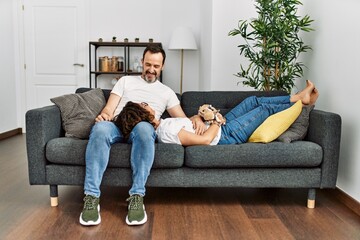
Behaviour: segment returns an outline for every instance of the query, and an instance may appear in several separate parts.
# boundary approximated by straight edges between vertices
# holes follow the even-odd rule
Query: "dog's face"
[[[198,112],[199,115],[206,121],[212,120],[215,119],[216,113],[218,113],[218,109],[217,111],[215,108],[211,106],[213,105],[205,104],[201,106],[200,105]]]

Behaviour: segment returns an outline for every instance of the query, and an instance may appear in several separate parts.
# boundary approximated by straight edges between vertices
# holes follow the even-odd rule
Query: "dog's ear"
[[[215,118],[215,114],[213,110],[214,109],[211,105],[207,104],[203,104],[205,105],[200,106],[198,112],[198,113],[204,120],[208,122],[209,121],[213,120]]]
[[[215,114],[219,112],[221,111],[215,108],[211,105],[209,105],[209,109]]]

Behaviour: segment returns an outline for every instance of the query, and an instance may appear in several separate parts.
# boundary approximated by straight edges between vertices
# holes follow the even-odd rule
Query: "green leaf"
[[[258,14],[257,18],[238,21],[238,27],[230,31],[228,35],[233,36],[240,35],[245,43],[238,45],[241,55],[247,59],[249,63],[247,67],[240,65],[240,71],[235,76],[239,77],[244,85],[250,86],[263,91],[268,86],[270,90],[279,89],[291,92],[295,79],[303,77],[303,68],[306,67],[303,63],[297,62],[299,55],[312,49],[311,47],[305,44],[299,36],[300,32],[309,32],[314,30],[310,25],[314,22],[307,14],[303,17],[297,15],[297,10],[298,6],[303,4],[298,0],[255,0],[255,9]],[[263,75],[266,70],[270,75]],[[274,72],[278,73],[277,78]]]

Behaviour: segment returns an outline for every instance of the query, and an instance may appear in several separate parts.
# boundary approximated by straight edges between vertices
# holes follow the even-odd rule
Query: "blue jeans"
[[[86,171],[84,187],[84,193],[98,197],[100,197],[100,187],[103,175],[108,165],[111,145],[117,142],[123,142],[124,139],[120,131],[113,122],[103,121],[95,124],[91,131],[85,157],[86,165]],[[147,122],[139,122],[134,128],[130,134],[128,142],[132,144],[130,161],[132,170],[132,186],[129,191],[129,195],[138,194],[144,197],[145,193],[145,185],[154,161],[155,149],[155,144],[156,134],[153,126]]]
[[[226,144],[234,144],[245,143],[251,135],[256,129],[259,126],[271,115],[291,107],[293,103],[290,102],[290,96],[264,97],[260,97],[252,96],[247,98],[239,104],[224,116],[226,119],[226,125],[222,125],[221,139],[220,137],[219,145]]]

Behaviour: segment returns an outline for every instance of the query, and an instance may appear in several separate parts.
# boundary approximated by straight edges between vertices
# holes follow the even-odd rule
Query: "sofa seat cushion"
[[[265,144],[261,143],[247,143],[235,145],[198,146],[187,147],[185,151],[185,165],[194,168],[226,168],[249,167],[271,167],[275,168],[282,167],[311,167],[318,166],[322,163],[323,153],[321,146],[311,142],[301,141],[291,143],[273,142]]]
[[[46,147],[46,157],[49,162],[58,164],[75,165],[85,165],[85,153],[88,140],[84,140],[73,138],[63,137],[61,138],[56,138],[49,141]],[[153,168],[179,168],[183,166],[184,162],[184,149],[181,145],[173,144],[166,144],[156,143],[155,148],[155,158]],[[124,143],[117,143],[112,145],[110,155],[110,159],[108,167],[119,167],[130,168],[130,157],[131,145]]]

